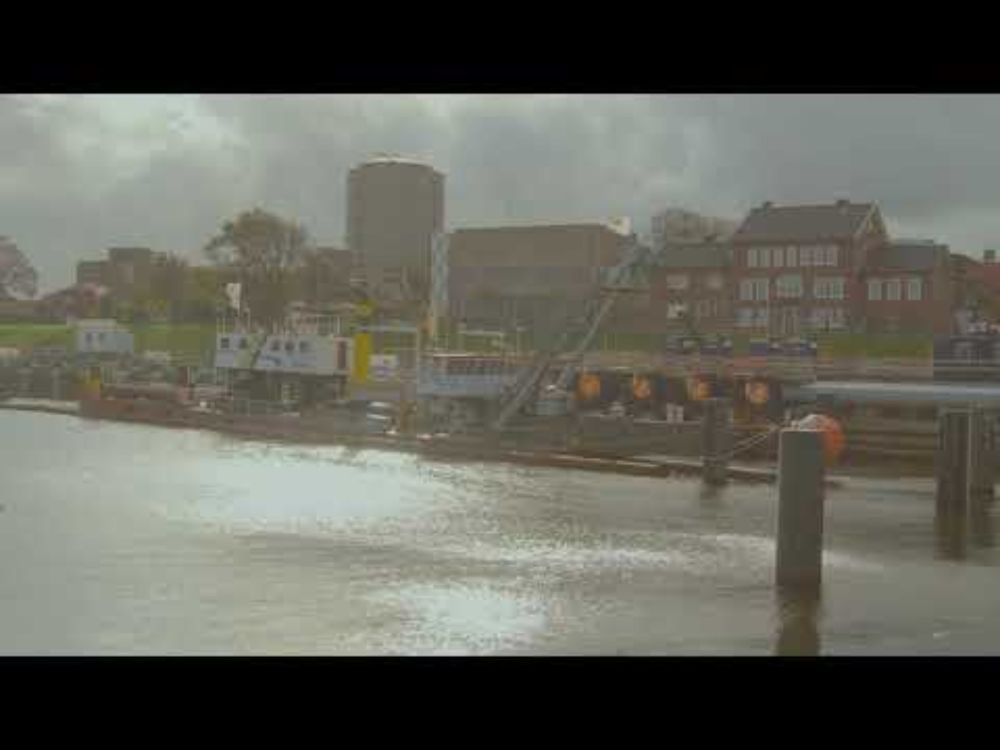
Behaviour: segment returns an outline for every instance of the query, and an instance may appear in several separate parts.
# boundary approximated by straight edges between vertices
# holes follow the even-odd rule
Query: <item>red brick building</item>
[[[779,206],[768,203],[751,211],[732,238],[735,328],[778,336],[793,336],[816,330],[865,330],[864,271],[873,253],[890,242],[879,209],[875,204],[839,201],[829,205]]]
[[[930,241],[897,241],[877,249],[871,256],[864,271],[865,293],[862,309],[867,330],[874,332],[929,332],[937,334],[951,333],[954,325],[955,298],[949,251],[946,246]]]
[[[732,265],[733,248],[729,243],[697,242],[681,244],[665,244],[658,255],[659,265],[650,278],[650,305],[649,314],[661,331],[695,331],[701,333],[727,332],[732,328]]]

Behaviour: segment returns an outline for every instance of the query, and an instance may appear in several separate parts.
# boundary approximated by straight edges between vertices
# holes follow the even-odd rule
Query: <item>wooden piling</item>
[[[991,509],[994,499],[995,470],[994,466],[995,448],[994,415],[989,410],[977,409],[971,413],[970,432],[970,475],[968,505],[968,519],[972,543],[979,547],[992,547],[994,543]]]
[[[965,556],[968,519],[970,476],[970,435],[973,421],[969,410],[944,410],[939,417],[939,441],[937,461],[937,485],[935,521],[939,553],[945,558],[959,559]]]
[[[701,449],[703,465],[703,480],[707,485],[718,486],[726,484],[728,473],[728,452],[730,448],[730,403],[728,399],[720,398],[710,398],[703,402],[703,413],[701,433]]]
[[[786,429],[781,431],[779,442],[779,501],[776,558],[776,584],[780,591],[807,596],[820,590],[822,579],[823,520],[824,514],[824,468],[822,434],[816,430]]]

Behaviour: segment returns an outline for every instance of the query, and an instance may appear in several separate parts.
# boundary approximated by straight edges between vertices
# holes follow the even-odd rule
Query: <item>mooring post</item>
[[[937,485],[935,522],[939,551],[944,557],[955,559],[964,557],[966,548],[970,479],[970,434],[973,421],[969,410],[945,410],[939,417],[939,441],[937,461]]]
[[[729,400],[722,398],[710,398],[703,402],[703,414],[701,430],[701,447],[703,466],[703,481],[710,485],[721,485],[726,483],[728,474],[729,424]]]
[[[780,591],[802,595],[818,594],[822,580],[823,521],[824,513],[824,469],[822,433],[815,430],[785,429],[780,432],[779,447],[779,500],[776,557],[776,585]]]
[[[970,432],[970,482],[968,504],[968,519],[973,543],[980,547],[993,547],[994,539],[990,509],[995,497],[994,489],[995,477],[994,465],[995,449],[994,417],[991,412],[981,409],[976,409],[971,413]]]
[[[777,596],[778,616],[778,627],[775,654],[779,656],[818,656],[821,649],[821,639],[818,624],[820,605],[819,591],[779,591]]]

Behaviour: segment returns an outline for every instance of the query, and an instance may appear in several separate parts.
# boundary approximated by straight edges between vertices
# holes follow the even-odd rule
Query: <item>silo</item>
[[[379,156],[354,167],[348,175],[347,245],[365,268],[367,277],[377,284],[382,280],[404,274],[411,290],[426,298],[428,287],[432,245],[435,235],[442,231],[444,222],[444,175],[426,163],[394,156]]]

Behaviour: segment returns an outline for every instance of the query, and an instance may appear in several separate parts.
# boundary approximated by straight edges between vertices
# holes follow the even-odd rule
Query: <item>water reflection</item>
[[[785,588],[778,591],[777,598],[778,628],[775,654],[779,656],[816,656],[820,654],[821,642],[818,621],[821,611],[821,595],[817,589],[795,589]]]
[[[972,503],[970,514],[971,535],[973,544],[980,548],[993,548],[995,544],[995,537],[994,522],[992,512],[992,502],[984,498]]]

